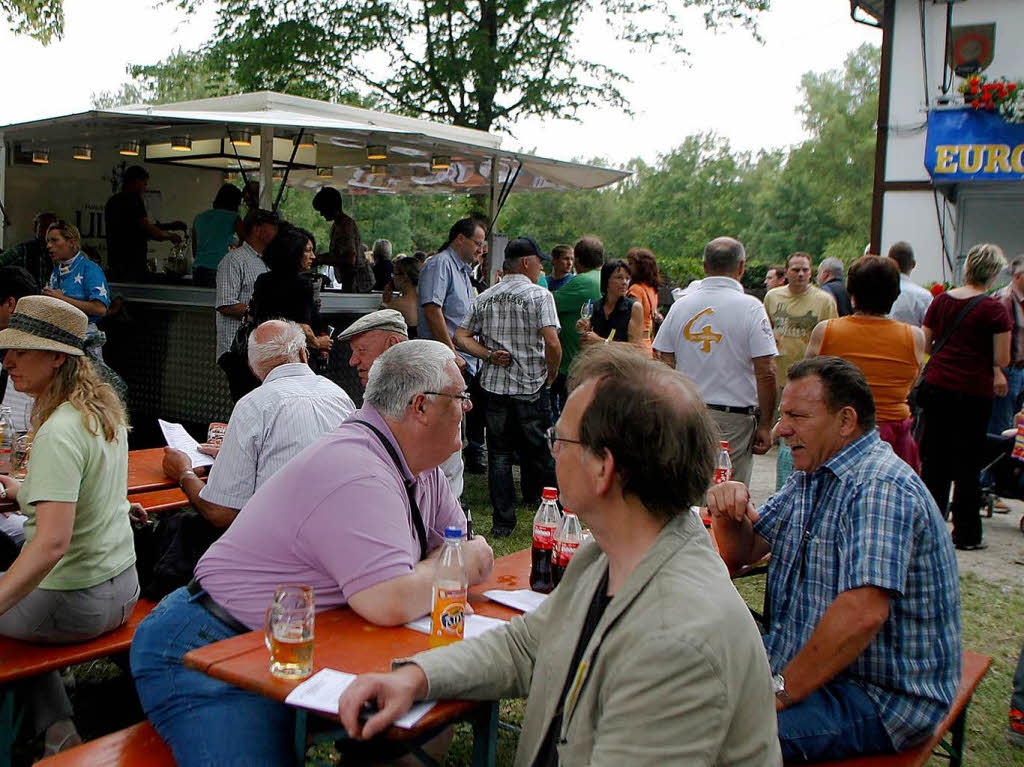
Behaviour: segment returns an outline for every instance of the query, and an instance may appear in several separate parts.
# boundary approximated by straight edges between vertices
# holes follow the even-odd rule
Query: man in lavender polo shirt
[[[291,713],[288,707],[182,667],[181,658],[192,649],[261,626],[276,585],[299,582],[314,587],[317,611],[347,605],[369,621],[383,625],[399,625],[430,612],[433,566],[447,525],[464,526],[465,519],[438,465],[459,447],[459,424],[469,399],[452,351],[436,341],[416,341],[396,345],[381,355],[371,368],[363,406],[343,424],[305,449],[263,484],[228,529],[199,562],[192,585],[169,594],[137,630],[131,652],[132,673],[146,715],[172,749],[179,766],[212,764],[285,765],[292,763]],[[471,585],[486,579],[493,565],[493,552],[479,536],[463,544]],[[427,557],[423,558],[405,483],[409,483],[425,529]],[[356,420],[374,426],[396,451],[400,470],[374,431]]]

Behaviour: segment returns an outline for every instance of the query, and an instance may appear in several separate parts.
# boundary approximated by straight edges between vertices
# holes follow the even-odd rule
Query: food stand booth
[[[6,215],[0,233],[0,249],[31,238],[33,216],[49,210],[79,226],[84,244],[106,266],[104,203],[119,187],[124,167],[140,163],[151,175],[145,201],[150,221],[180,220],[189,222],[209,205],[225,180],[259,181],[261,208],[272,208],[274,182],[314,190],[331,185],[346,195],[470,193],[488,197],[492,222],[508,193],[594,189],[623,179],[625,172],[502,150],[502,137],[481,131],[269,92],[263,92],[162,105],[145,105],[92,111],[0,127],[0,200]],[[111,283],[112,298],[121,298],[121,309],[107,320],[105,358],[129,385],[129,408],[136,428],[150,433],[157,417],[197,425],[227,420],[232,406],[225,377],[215,361],[215,289],[191,286],[190,270],[168,242],[150,242],[148,256],[157,269],[147,283]],[[323,290],[321,313],[338,329],[381,306],[381,294],[349,294]],[[324,372],[360,402],[361,386],[348,365],[348,344],[336,343]],[[500,266],[501,238],[492,243],[492,273]]]

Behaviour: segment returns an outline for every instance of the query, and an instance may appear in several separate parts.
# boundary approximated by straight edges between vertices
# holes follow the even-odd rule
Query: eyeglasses
[[[549,450],[554,451],[556,442],[563,442],[583,445],[582,441],[572,439],[557,437],[556,427],[552,426],[545,431],[545,437],[549,446]]]
[[[422,394],[441,396],[447,397],[453,399],[460,400],[463,408],[466,408],[471,402],[471,398],[469,394],[465,392],[463,392],[456,394],[442,392],[426,391]]]
[[[470,239],[477,247],[478,248],[483,248],[486,244],[486,239],[484,240],[478,241],[474,239]]]

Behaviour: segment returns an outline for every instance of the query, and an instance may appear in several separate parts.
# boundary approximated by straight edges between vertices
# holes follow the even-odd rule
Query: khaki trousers
[[[731,461],[733,466],[733,479],[749,486],[753,466],[752,452],[757,422],[756,416],[737,413],[728,413],[708,408],[708,411],[718,428],[721,440],[728,441]]]

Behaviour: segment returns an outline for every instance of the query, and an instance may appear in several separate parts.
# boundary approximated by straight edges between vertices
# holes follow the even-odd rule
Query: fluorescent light
[[[192,139],[188,136],[180,136],[178,137],[172,137],[170,143],[171,149],[175,151],[190,152],[192,149]]]
[[[121,155],[137,157],[140,153],[140,142],[136,140],[132,140],[130,141],[125,141],[118,144],[118,150]]]
[[[82,160],[93,160],[93,147],[89,145],[79,145],[73,147],[73,159]]]

